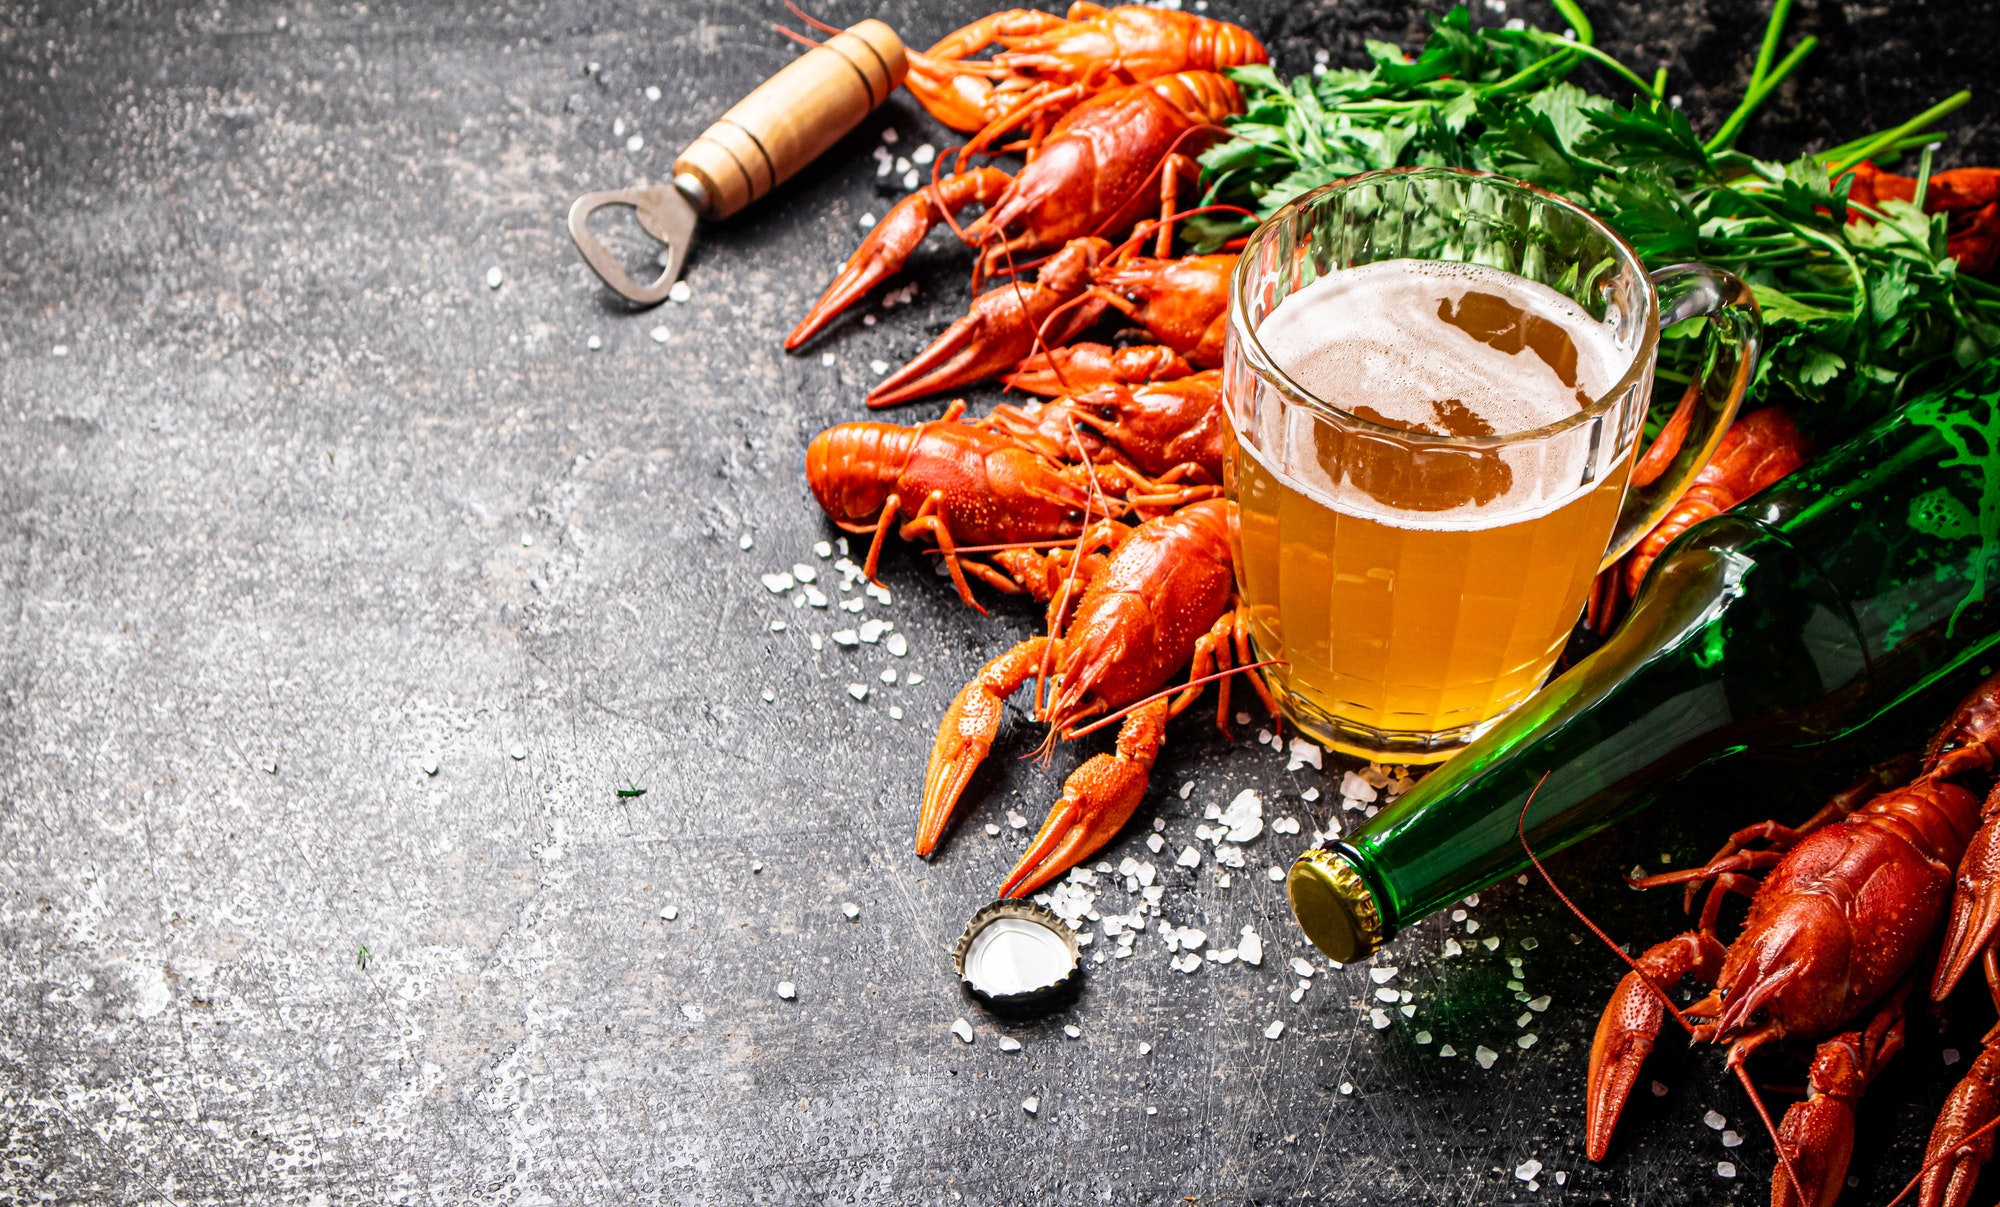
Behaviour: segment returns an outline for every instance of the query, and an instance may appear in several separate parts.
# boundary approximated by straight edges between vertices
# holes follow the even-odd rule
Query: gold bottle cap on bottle
[[[1382,922],[1373,894],[1355,868],[1337,850],[1311,849],[1297,857],[1286,880],[1287,895],[1295,917],[1308,938],[1330,959],[1345,964],[1364,958],[1383,944]]]

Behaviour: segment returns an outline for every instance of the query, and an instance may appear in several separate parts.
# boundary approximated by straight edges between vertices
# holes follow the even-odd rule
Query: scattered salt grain
[[[1725,1116],[1711,1109],[1706,1112],[1703,1118],[1705,1125],[1714,1130],[1721,1130],[1725,1128],[1727,1121]]]
[[[1376,989],[1375,994],[1378,1001],[1393,1004],[1399,1001],[1399,995],[1397,991],[1386,987]]]
[[[1309,803],[1315,802],[1321,797],[1318,788],[1307,788],[1301,795],[1301,799]]]
[[[1961,1054],[1956,1048],[1945,1048],[1941,1054],[1943,1062],[1947,1066],[1955,1065],[1961,1058]]]
[[[1229,873],[1223,872],[1217,874],[1215,881],[1215,886],[1219,889],[1226,889],[1231,887],[1233,883],[1232,877]]]
[[[1273,833],[1290,834],[1296,835],[1302,831],[1298,819],[1288,816],[1281,816],[1271,822],[1270,827]]]
[[[1532,1158],[1516,1166],[1514,1170],[1514,1176],[1519,1180],[1525,1182],[1532,1181],[1541,1171],[1543,1167],[1542,1163],[1538,1160]]]
[[[1236,951],[1239,960],[1252,966],[1260,966],[1263,952],[1261,937],[1252,927],[1244,926],[1241,931]]]
[[[1039,1109],[1040,1101],[1038,1096],[1030,1096],[1022,1101],[1021,1105],[1024,1112],[1032,1116],[1037,1114]]]
[[[1726,1130],[1722,1133],[1721,1140],[1722,1145],[1727,1148],[1739,1147],[1743,1142],[1741,1135],[1733,1130]]]
[[[1273,1022],[1264,1030],[1264,1036],[1269,1040],[1277,1040],[1282,1034],[1285,1028],[1285,1024],[1281,1019]]]
[[[1251,717],[1249,713],[1240,711],[1234,714],[1234,720],[1237,725],[1246,725],[1250,723]]]
[[[1497,1060],[1499,1053],[1480,1044],[1475,1050],[1475,1059],[1483,1069],[1490,1069]]]
[[[1440,1058],[1455,1058],[1457,1054],[1456,1048],[1449,1044],[1444,1044],[1439,1049],[1438,1054]]]
[[[921,185],[921,177],[917,170],[913,167],[904,174],[901,181],[903,187],[908,190],[915,190]]]
[[[858,903],[848,902],[844,902],[841,907],[842,914],[850,920],[858,919],[861,911]]]
[[[69,352],[69,346],[62,344],[56,344],[51,347],[51,355],[55,357],[66,357]]]
[[[858,220],[858,225],[861,230],[870,230],[876,223],[876,217],[871,213],[863,213]]]
[[[1525,950],[1531,951],[1537,949],[1539,945],[1538,939],[1532,936],[1528,936],[1521,940],[1521,947]]]
[[[1157,854],[1164,850],[1165,842],[1161,834],[1155,833],[1147,836],[1145,843],[1150,851]]]
[[[761,694],[762,700],[766,703],[775,703],[775,694],[773,690],[766,688]]]
[[[845,647],[852,647],[858,644],[860,639],[857,631],[853,629],[842,629],[830,634],[835,643]]]
[[[509,757],[516,761],[524,760],[528,754],[526,746],[518,742],[511,745],[508,751]]]
[[[661,90],[656,86],[649,85],[644,91],[645,98],[651,102],[656,102],[661,99]]]
[[[1736,1168],[1733,1163],[1726,1161],[1717,1162],[1716,1171],[1719,1176],[1725,1178],[1734,1178],[1736,1175]]]
[[[644,140],[641,135],[634,133],[626,139],[625,144],[628,153],[636,153],[644,148]]]
[[[1145,1042],[1141,1042],[1138,1046],[1138,1054],[1142,1056],[1148,1055],[1152,1050],[1152,1044]]]
[[[847,693],[857,701],[865,701],[869,694],[869,685],[858,683],[850,683],[846,685]]]
[[[780,981],[776,987],[777,996],[785,1000],[796,1000],[796,989],[794,983],[787,981]]]
[[[1478,921],[1473,919],[1469,919],[1464,923],[1467,934],[1473,934],[1477,932],[1480,925]],[[1494,944],[1497,948],[1497,939]]]
[[[592,335],[586,339],[586,346],[588,350],[593,351],[601,350],[603,344],[600,336]]]
[[[869,363],[870,370],[877,376],[882,376],[886,374],[890,367],[887,362],[880,359],[872,359]]]
[[[796,563],[791,569],[791,577],[799,583],[814,583],[817,578],[817,570],[808,563]]]
[[[998,1042],[999,1049],[1004,1052],[1011,1052],[1020,1050],[1022,1045],[1016,1040],[1010,1036],[1003,1036]]]
[[[1287,771],[1297,771],[1308,765],[1322,770],[1322,751],[1320,747],[1301,738],[1295,737],[1290,740]]]
[[[932,144],[924,143],[912,152],[910,158],[912,163],[918,165],[927,165],[935,159],[936,149]]]
[[[997,837],[1001,831],[996,824],[989,823],[984,826],[984,830],[989,837]]]
[[[1363,778],[1351,771],[1344,773],[1339,789],[1341,797],[1364,803],[1374,803],[1379,797],[1378,791]]]
[[[1010,809],[1007,814],[1007,822],[1010,828],[1018,831],[1025,829],[1028,824],[1028,819],[1017,811]]]
[[[1524,1050],[1531,1048],[1538,1042],[1538,1036],[1533,1033],[1527,1033],[1517,1037],[1516,1043],[1518,1047]]]
[[[692,288],[686,280],[678,280],[670,288],[668,294],[668,300],[676,304],[684,304],[692,298]]]
[[[1267,879],[1273,882],[1283,881],[1286,877],[1285,869],[1276,865],[1267,868]]]
[[[1497,951],[1501,941],[1496,937],[1489,937],[1479,942],[1487,951]],[[1468,923],[1469,930],[1476,927],[1476,923]]]
[[[1533,1021],[1533,1014],[1525,1012],[1517,1018],[1517,1027],[1524,1027]]]
[[[1552,998],[1548,995],[1542,995],[1529,1000],[1526,1004],[1529,1010],[1539,1013],[1545,1011],[1551,1003]]]
[[[1656,1097],[1664,1097],[1669,1091],[1669,1087],[1664,1083],[1658,1080],[1654,1080],[1651,1084],[1651,1092]]]
[[[669,905],[662,909],[659,913],[659,918],[666,921],[673,921],[677,920],[680,912],[677,906]]]
[[[1415,1042],[1419,1045],[1427,1045],[1432,1042],[1432,1036],[1430,1032],[1426,1030],[1417,1032],[1414,1038]]]
[[[898,706],[891,706],[888,711],[891,719],[898,721],[902,720],[904,716],[903,710]]]
[[[906,639],[901,633],[892,633],[885,643],[885,647],[891,656],[899,658],[906,656],[908,652],[908,644]],[[922,675],[911,675],[907,681],[912,684],[921,683]]]
[[[1378,1007],[1369,1009],[1369,1016],[1373,1029],[1379,1030],[1387,1028],[1390,1024],[1391,1020],[1388,1012]]]
[[[951,1033],[963,1043],[968,1045],[974,1043],[974,1035],[972,1027],[965,1018],[959,1017],[951,1027]]]
[[[892,685],[897,682],[897,671],[892,668],[886,668],[877,676],[882,683]]]
[[[1263,832],[1262,807],[1261,797],[1253,790],[1245,789],[1232,800],[1220,819],[1227,828],[1229,840],[1240,843],[1252,840]]]
[[[1444,954],[1449,957],[1461,955],[1463,951],[1462,947],[1455,938],[1448,938],[1444,946]]]
[[[1201,853],[1197,847],[1190,845],[1183,848],[1175,861],[1178,866],[1189,868],[1194,868],[1198,866],[1201,860]]]
[[[1182,784],[1178,794],[1180,799],[1184,801],[1189,799],[1195,787],[1194,782],[1190,780]]]
[[[1295,988],[1289,995],[1289,1000],[1295,1004],[1301,1002],[1306,991],[1303,987],[1299,988]],[[1302,986],[1306,983],[1302,982]]]
[[[1063,1029],[1066,1036],[1071,1039],[1075,1039],[1080,1038],[1081,1034],[1080,1028],[1073,1024],[1065,1025]]]
[[[657,325],[648,332],[650,337],[655,343],[663,344],[667,342],[671,333],[665,325]]]
[[[823,641],[819,633],[808,634],[810,644],[812,649],[817,652],[823,650]]]
[[[1302,958],[1294,957],[1290,962],[1291,970],[1303,978],[1310,978],[1316,973],[1314,966]]]
[[[1370,978],[1376,985],[1385,985],[1399,973],[1399,968],[1394,966],[1380,966],[1369,969]]]
[[[489,289],[499,289],[504,282],[504,272],[498,265],[489,268],[485,278]]]

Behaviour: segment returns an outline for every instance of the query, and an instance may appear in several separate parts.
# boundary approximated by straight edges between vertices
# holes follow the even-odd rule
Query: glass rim
[[[1232,271],[1228,311],[1230,328],[1242,339],[1254,370],[1272,379],[1287,396],[1352,426],[1414,444],[1489,450],[1556,436],[1599,418],[1640,383],[1650,366],[1644,350],[1658,345],[1658,292],[1643,261],[1629,243],[1594,214],[1547,189],[1501,174],[1475,169],[1433,165],[1374,170],[1329,182],[1293,199],[1250,233]],[[1333,193],[1374,179],[1397,176],[1438,176],[1478,180],[1530,195],[1539,201],[1567,211],[1604,236],[1641,282],[1646,312],[1645,329],[1629,365],[1614,384],[1577,413],[1533,429],[1487,436],[1454,436],[1419,432],[1366,419],[1319,397],[1275,364],[1244,314],[1254,249],[1283,219]]]

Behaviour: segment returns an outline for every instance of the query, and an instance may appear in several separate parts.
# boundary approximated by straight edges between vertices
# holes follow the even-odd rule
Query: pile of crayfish
[[[1728,1045],[1727,1064],[1748,1091],[1778,1146],[1772,1204],[1830,1207],[1843,1186],[1854,1143],[1854,1110],[1861,1094],[1903,1044],[1910,994],[1942,1002],[1976,963],[2000,1001],[2000,675],[1973,690],[1921,756],[1885,765],[1796,827],[1766,822],[1739,830],[1704,866],[1633,881],[1641,888],[1684,884],[1686,909],[1700,907],[1696,926],[1634,958],[1601,1017],[1589,1060],[1585,1147],[1592,1160],[1604,1159],[1620,1113],[1669,1014],[1697,1041]],[[1964,1207],[1992,1150],[2000,1113],[2000,1028],[1996,1026],[1940,1113],[1916,1179],[1922,1207]],[[1799,1044],[1813,1045],[1806,1095],[1774,1126],[1745,1067],[1752,1054]],[[1719,910],[1730,894],[1752,898],[1737,939],[1725,946],[1718,933]],[[1677,1008],[1668,995],[1686,977],[1708,991],[1699,1001]]]
[[[1177,188],[1193,177],[1192,155],[1226,133],[1219,124],[1242,103],[1234,85],[1214,69],[1265,60],[1256,38],[1227,23],[1167,10],[1075,4],[1065,18],[1017,9],[974,23],[913,60],[910,88],[945,125],[974,132],[953,173],[910,195],[877,224],[786,342],[793,349],[818,336],[844,309],[893,276],[936,224],[947,221],[976,252],[976,272],[995,281],[924,353],[875,387],[870,406],[896,404],[993,378],[1039,398],[968,420],[959,400],[939,419],[907,426],[853,421],[818,434],[805,466],[813,495],[836,525],[870,539],[863,570],[873,579],[890,535],[930,546],[965,604],[981,610],[973,585],[1046,604],[1046,630],[990,662],[959,693],[942,720],[926,776],[915,850],[928,857],[997,734],[1005,699],[1033,680],[1034,717],[1051,727],[1047,745],[1121,722],[1112,752],[1085,761],[1000,891],[1004,897],[1030,894],[1107,844],[1139,806],[1169,721],[1217,682],[1216,724],[1229,733],[1231,675],[1257,666],[1234,585],[1229,504],[1221,498],[1228,434],[1219,366],[1234,253],[1172,257]],[[1593,613],[1606,625],[1674,535],[1765,487],[1804,461],[1805,444],[1785,411],[1774,407],[1741,418],[1680,508],[1603,580]],[[1672,462],[1692,411],[1690,396],[1634,471],[1639,481]],[[1128,319],[1143,339],[1120,346],[1070,341],[1108,319]],[[1029,161],[1015,177],[966,159],[987,150],[1024,151]],[[1275,721],[1278,712],[1261,677],[1249,683]],[[986,210],[962,227],[956,216],[975,202]],[[987,61],[969,57],[994,42],[1003,48]]]

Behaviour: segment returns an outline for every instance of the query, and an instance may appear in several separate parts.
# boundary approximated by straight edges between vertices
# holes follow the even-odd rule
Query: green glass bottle
[[[1538,856],[1558,851],[1627,818],[1688,772],[1745,751],[1794,752],[1845,738],[1930,687],[1971,678],[2000,636],[2000,358],[1925,396],[1738,508],[1688,530],[1654,566],[1631,615],[1608,642],[1346,839],[1300,856],[1287,881],[1292,908],[1309,937],[1334,960],[1353,961],[1412,922],[1528,866],[1515,829],[1525,801],[1546,773],[1525,822]]]

